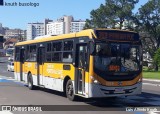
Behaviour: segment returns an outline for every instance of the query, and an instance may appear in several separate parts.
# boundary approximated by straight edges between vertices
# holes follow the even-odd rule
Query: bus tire
[[[74,101],[76,100],[76,97],[74,93],[74,89],[72,81],[69,79],[66,84],[66,95],[69,100]]]
[[[30,72],[28,75],[28,87],[30,90],[34,90],[35,88],[35,86],[33,84],[32,74]]]

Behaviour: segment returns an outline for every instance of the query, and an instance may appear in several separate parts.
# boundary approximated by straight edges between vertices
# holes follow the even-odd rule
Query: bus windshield
[[[124,72],[122,73],[127,72],[139,71],[140,65],[140,46],[136,45],[129,44],[125,43],[109,43],[111,44],[103,43],[97,43],[96,46],[96,52],[94,58],[94,68],[99,71],[102,72]]]

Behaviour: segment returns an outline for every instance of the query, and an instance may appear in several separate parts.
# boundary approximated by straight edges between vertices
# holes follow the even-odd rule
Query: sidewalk
[[[156,79],[149,79],[143,78],[143,81],[151,81],[156,82],[160,82],[160,80]]]

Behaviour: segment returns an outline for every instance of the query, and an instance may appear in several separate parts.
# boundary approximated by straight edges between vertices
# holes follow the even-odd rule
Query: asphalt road
[[[0,63],[0,74],[1,76],[12,77],[14,76],[14,72],[11,72],[7,71],[7,68],[8,62],[2,62],[4,63]]]
[[[7,63],[0,63],[0,105],[49,105],[51,106],[47,106],[52,110],[57,110],[53,112],[56,113],[61,113],[58,111],[63,111],[63,113],[68,114],[75,113],[96,114],[104,114],[108,113],[113,114],[124,114],[129,112],[117,112],[115,111],[123,110],[127,107],[160,107],[160,82],[158,82],[147,80],[143,81],[143,91],[141,95],[125,97],[121,97],[114,99],[107,98],[99,99],[86,99],[80,98],[78,101],[74,102],[70,101],[65,97],[63,93],[51,90],[40,88],[39,88],[35,90],[29,90],[25,84],[15,81],[13,78],[14,75],[13,72],[8,72],[7,69]],[[130,114],[144,114],[147,112],[138,112],[140,113],[134,112],[130,112]],[[37,114],[40,112],[29,112],[29,114]],[[21,112],[13,112],[11,113],[17,114],[21,114]],[[52,112],[44,112],[47,113],[54,113]],[[59,106],[57,107],[55,109],[55,106]],[[66,111],[67,109],[71,111]],[[51,105],[55,105],[54,107],[52,106]],[[26,113],[28,112],[23,112],[24,113],[28,114]],[[89,110],[87,111],[84,110]],[[96,110],[94,111],[91,110]]]

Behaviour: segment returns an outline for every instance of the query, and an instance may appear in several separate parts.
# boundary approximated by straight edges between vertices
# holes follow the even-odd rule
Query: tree
[[[158,65],[159,67],[160,65],[160,48],[156,50],[158,51],[155,52],[154,59],[154,63],[155,61]]]
[[[160,0],[151,0],[149,1],[139,9],[139,11],[137,15],[137,21],[136,21],[139,26],[140,26],[140,30],[143,30],[143,32],[146,32],[144,33],[149,35],[142,36],[142,43],[143,43],[145,47],[147,52],[149,52],[150,56],[151,54],[152,59],[154,55],[157,50],[160,46],[160,6],[159,8],[160,4]],[[159,64],[155,63],[155,70],[158,71],[158,65]]]
[[[91,16],[89,17],[92,19],[87,19],[86,22],[86,24],[84,28],[86,29],[87,28],[115,28],[116,24],[119,24],[121,30],[123,22],[124,22],[126,18],[127,20],[132,18],[132,13],[133,15],[132,10],[133,10],[136,3],[138,3],[138,0],[106,0],[106,3],[105,4],[101,4],[99,8],[95,10],[92,10],[90,13]]]

